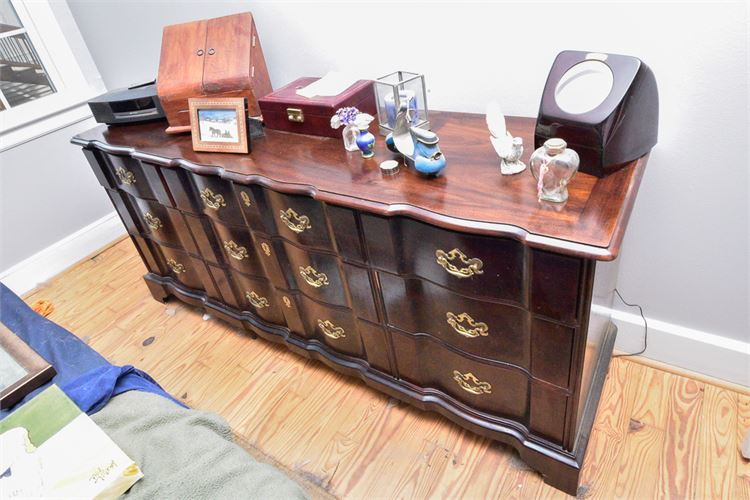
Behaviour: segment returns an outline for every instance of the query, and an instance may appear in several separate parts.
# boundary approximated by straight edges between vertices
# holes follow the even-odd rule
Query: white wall
[[[69,0],[70,7],[108,89],[156,77],[163,25],[250,10],[254,12],[274,88],[301,76],[322,74],[331,69],[346,69],[371,77],[399,69],[425,72],[429,93],[430,108],[482,112],[488,100],[499,99],[506,113],[535,117],[544,81],[555,54],[566,48],[628,54],[640,57],[653,69],[659,86],[661,103],[660,139],[652,155],[631,220],[621,256],[619,288],[627,299],[643,304],[649,318],[743,342],[750,341],[748,243],[749,216],[748,197],[748,16],[746,3],[589,3],[415,4],[215,2],[93,2]]]
[[[75,147],[69,143],[71,137],[96,125],[93,119],[88,119],[0,153],[0,270],[5,270],[107,214],[112,212],[113,208],[104,190],[97,181],[79,147]]]

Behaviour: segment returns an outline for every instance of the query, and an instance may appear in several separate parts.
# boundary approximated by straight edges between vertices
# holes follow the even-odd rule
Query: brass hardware
[[[251,202],[248,194],[244,191],[240,191],[240,195],[242,199],[242,200],[247,207],[251,206]]]
[[[324,321],[318,318],[318,325],[322,332],[327,336],[333,339],[337,339],[346,337],[344,329],[340,327],[336,327],[333,323],[328,320]]]
[[[220,194],[214,194],[210,188],[205,188],[200,194],[200,196],[206,206],[211,209],[218,210],[222,207],[226,207],[226,203],[224,197]]]
[[[447,323],[458,333],[463,336],[470,338],[475,338],[479,336],[488,336],[488,324],[481,322],[476,322],[468,313],[461,313],[457,315],[451,312],[447,312],[446,317]],[[467,328],[460,323],[466,322],[470,328]]]
[[[269,302],[265,297],[259,296],[256,292],[252,291],[250,292],[246,291],[245,296],[251,304],[255,307],[259,309],[269,307]]]
[[[167,265],[171,268],[174,273],[177,274],[185,273],[186,269],[185,266],[177,262],[174,259],[170,258],[167,261]]]
[[[312,266],[308,266],[304,268],[300,265],[299,270],[300,274],[309,285],[315,288],[318,288],[324,285],[328,285],[329,283],[328,278],[326,274],[321,272],[317,272]]]
[[[476,395],[483,394],[490,394],[492,387],[490,383],[480,381],[473,373],[469,372],[464,374],[457,370],[453,370],[453,378],[461,388],[470,393]]]
[[[298,215],[292,208],[288,208],[286,211],[280,210],[280,218],[289,229],[296,233],[300,233],[307,229],[311,228],[309,217],[302,215]]]
[[[152,231],[158,231],[162,227],[162,223],[158,217],[153,216],[150,212],[146,212],[144,215],[147,224]]]
[[[291,301],[288,296],[284,296],[283,299],[283,301],[285,305],[287,308],[292,308]]]
[[[228,241],[224,241],[223,244],[225,249],[229,254],[233,258],[237,260],[243,260],[244,258],[248,258],[248,254],[247,249],[243,246],[239,245],[232,240]]]
[[[298,108],[287,108],[287,116],[289,121],[297,123],[304,123],[304,115],[302,109]]]
[[[455,248],[447,253],[439,248],[435,253],[436,262],[450,274],[459,278],[466,278],[475,275],[483,274],[483,262],[477,258],[469,258],[457,248]],[[460,268],[451,263],[456,259],[466,266]]]
[[[268,256],[272,255],[271,254],[271,251],[270,247],[267,243],[263,242],[261,243],[261,247],[264,253]]]
[[[121,183],[128,185],[133,185],[136,181],[134,174],[130,171],[127,170],[122,167],[116,167],[115,172]]]

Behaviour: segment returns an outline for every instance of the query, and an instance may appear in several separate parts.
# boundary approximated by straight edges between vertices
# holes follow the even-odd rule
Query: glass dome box
[[[375,80],[375,87],[380,135],[386,135],[393,131],[398,111],[403,106],[408,107],[412,125],[424,129],[429,129],[428,112],[426,98],[426,88],[423,75],[405,71],[397,71]]]

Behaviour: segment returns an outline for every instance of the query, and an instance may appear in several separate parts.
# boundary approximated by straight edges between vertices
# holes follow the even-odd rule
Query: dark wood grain
[[[575,493],[590,422],[598,400],[597,373],[611,351],[613,332],[598,331],[611,325],[589,326],[597,261],[615,258],[646,162],[646,157],[603,179],[580,174],[570,186],[571,200],[559,206],[538,203],[530,173],[503,178],[488,141],[482,116],[436,112],[434,123],[455,158],[444,176],[428,180],[407,169],[395,178],[382,178],[375,163],[345,152],[339,140],[268,131],[251,156],[194,153],[188,139],[167,135],[154,125],[94,129],[72,140],[82,147],[99,181],[105,187],[149,270],[146,281],[157,300],[172,296],[195,306],[210,308],[217,317],[261,337],[286,344],[292,351],[318,359],[341,372],[352,374],[398,398],[445,415],[469,429],[515,446],[529,463],[544,474],[546,482]],[[531,133],[531,120],[510,119],[512,129]]]
[[[405,167],[396,177],[382,177],[377,163],[396,156],[386,150],[380,137],[376,145],[376,158],[367,160],[356,153],[346,153],[340,140],[293,134],[267,130],[265,137],[255,141],[251,155],[195,153],[188,136],[169,136],[162,131],[163,123],[108,128],[101,126],[74,137],[74,143],[124,155],[165,166],[220,176],[242,184],[258,183],[279,192],[305,194],[322,201],[385,215],[407,215],[445,228],[517,239],[532,246],[599,260],[613,260],[617,255],[647,161],[646,156],[603,179],[580,173],[569,184],[570,199],[563,205],[539,202],[536,197],[535,181],[528,170],[512,177],[499,174],[499,160],[491,145],[483,116],[460,113],[433,112],[429,118],[440,138],[440,145],[448,160],[448,166],[440,178],[426,178]],[[526,162],[530,156],[534,123],[533,119],[508,117],[509,130],[524,138]]]

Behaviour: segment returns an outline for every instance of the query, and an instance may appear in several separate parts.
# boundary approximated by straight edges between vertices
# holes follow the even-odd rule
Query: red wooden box
[[[296,80],[289,84],[259,99],[260,107],[266,127],[273,129],[296,133],[337,138],[341,137],[342,129],[332,129],[330,125],[331,118],[339,108],[352,106],[357,108],[361,111],[375,116],[377,111],[373,84],[372,80],[359,80],[341,94],[334,96],[308,98],[297,95],[296,90],[306,86],[320,78],[317,77],[305,77]]]

